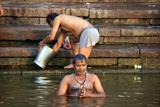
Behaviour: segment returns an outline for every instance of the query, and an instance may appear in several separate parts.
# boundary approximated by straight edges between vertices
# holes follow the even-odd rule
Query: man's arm
[[[86,88],[82,89],[80,97],[105,97],[106,96],[104,90],[98,77],[96,76],[98,75],[93,75],[93,78],[92,78],[94,82],[93,81],[94,92],[92,93],[87,93],[85,89]]]
[[[68,81],[69,77],[67,76],[65,76],[62,80],[59,87],[58,91],[57,95],[58,93],[58,96],[61,96],[66,95],[68,88]]]
[[[49,36],[50,41],[53,41],[55,37],[55,36],[57,33],[60,27],[61,21],[61,16],[57,16],[52,23],[52,27],[51,34]]]
[[[60,17],[59,19],[57,15],[57,19],[56,17],[52,23],[53,26],[51,31],[50,35],[49,35],[42,40],[39,44],[40,49],[47,43],[48,43],[54,40],[55,37],[59,29],[60,21]]]
[[[105,97],[106,96],[104,90],[100,81],[98,77],[96,76],[98,75],[94,75],[94,79],[95,81],[93,85],[95,89],[96,93],[93,94],[92,97]]]
[[[56,52],[59,50],[63,43],[66,36],[67,36],[67,32],[63,31],[62,29],[61,31],[56,44],[53,46],[53,50]]]

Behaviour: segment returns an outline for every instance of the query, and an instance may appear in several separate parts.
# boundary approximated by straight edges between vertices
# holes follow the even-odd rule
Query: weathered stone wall
[[[100,66],[121,68],[126,67],[133,67],[136,65],[140,65],[144,68],[160,68],[160,30],[160,7],[159,0],[71,0],[70,3],[65,2],[68,0],[44,0],[25,0],[4,0],[2,4],[4,8],[4,15],[0,17],[0,67],[9,66],[18,66],[33,65],[34,67],[33,61],[38,52],[38,42],[43,38],[50,32],[50,28],[46,25],[45,19],[46,15],[51,12],[55,12],[78,16],[83,17],[88,20],[95,25],[98,29],[101,35],[99,43],[94,47],[89,60],[89,66]],[[73,55],[70,50],[61,49],[54,59],[49,65],[52,66],[63,66],[69,64]]]

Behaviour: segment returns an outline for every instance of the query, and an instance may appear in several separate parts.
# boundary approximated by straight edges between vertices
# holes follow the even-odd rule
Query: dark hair
[[[56,17],[60,14],[57,13],[49,13],[46,18],[46,22],[47,22],[49,26],[51,23],[55,18]]]
[[[72,63],[74,64],[79,60],[83,61],[83,59],[86,63],[87,59],[83,54],[78,54],[73,57],[73,62]]]

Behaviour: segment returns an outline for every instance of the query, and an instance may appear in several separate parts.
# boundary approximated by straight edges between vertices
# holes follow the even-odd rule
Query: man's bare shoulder
[[[63,78],[63,80],[67,80],[66,81],[70,80],[73,74],[67,74],[69,75],[65,75]]]
[[[76,16],[75,16],[64,14],[60,14],[58,17],[61,19],[74,20],[85,20],[80,17]]]
[[[92,73],[88,73],[88,76],[93,79],[98,78],[98,76],[96,74]]]

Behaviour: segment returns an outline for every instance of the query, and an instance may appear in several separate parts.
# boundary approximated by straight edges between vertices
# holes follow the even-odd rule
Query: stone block
[[[120,36],[121,32],[121,29],[119,27],[115,28],[117,27],[112,27],[106,26],[104,27],[100,27],[99,30],[101,36]]]
[[[71,15],[78,16],[88,16],[89,14],[89,9],[85,8],[84,8],[80,7],[82,8],[71,8],[70,12],[71,10]]]
[[[0,50],[1,50],[0,53],[0,57],[16,57],[14,58],[19,57],[31,57],[36,56],[38,52],[38,48],[32,47],[1,47]]]
[[[88,63],[89,67],[90,65],[93,66],[112,66],[117,64],[117,59],[115,58],[89,58]]]
[[[146,18],[144,19],[135,19],[131,18],[133,19],[120,19],[120,23],[116,22],[119,24],[124,25],[149,25],[147,26],[155,25],[159,25],[160,24],[160,20],[158,19],[149,19],[151,18],[147,19]],[[136,27],[135,26],[135,28],[136,28]],[[133,29],[134,29],[134,28],[133,27]]]
[[[160,36],[160,28],[158,27],[151,26],[147,27],[137,26],[139,27],[133,26],[125,28],[123,28],[121,30],[121,36],[152,36],[150,37],[155,36]]]
[[[115,44],[160,44],[160,38],[158,37],[135,37],[131,36],[133,37],[105,37],[104,39],[104,43]]]
[[[12,38],[16,38],[17,36],[17,31],[16,31],[13,29],[4,28],[0,28],[0,40],[12,40]]]
[[[141,65],[141,59],[139,58],[118,58],[118,66],[122,67],[123,66],[129,66],[134,67],[136,65]]]
[[[40,25],[42,26],[33,26],[29,25],[31,26],[6,26],[0,27],[0,31],[1,35],[0,36],[0,40],[40,40],[49,34],[50,30],[50,29],[47,24],[47,26]]]
[[[72,58],[62,58],[64,57],[58,58],[54,57],[48,64],[50,66],[65,66],[72,63]]]
[[[48,36],[50,31],[23,31],[18,33],[21,35],[19,36],[20,40],[41,40],[47,36]]]
[[[45,18],[40,18],[26,17],[21,18],[23,17],[0,17],[0,24],[5,24],[6,25],[10,24],[17,25],[39,25],[37,24],[42,25],[46,25],[47,24]]]
[[[133,9],[132,6],[134,5],[128,5],[126,9],[124,9],[123,5],[121,8],[121,4],[119,7],[118,5],[116,10],[115,12],[114,6],[108,9],[107,5],[103,4],[106,6],[102,6],[103,8],[98,9],[100,8],[96,7],[98,8],[94,7],[96,9],[90,9],[89,19],[90,18],[158,18],[160,14],[159,15],[159,10],[152,10],[152,8],[151,8],[146,5],[142,5],[141,8],[142,6],[146,9],[140,9],[137,5],[133,6],[137,9]],[[156,5],[155,6],[156,8]]]
[[[94,18],[88,18],[89,22],[90,22],[95,25],[118,25],[122,24],[121,21],[121,19],[114,19],[110,18],[112,19],[108,18],[100,18],[102,19]]]
[[[90,13],[89,11],[90,15],[89,13],[89,18],[108,18],[112,18],[108,16],[110,16],[110,14],[108,10],[98,9],[90,9]]]
[[[160,58],[160,46],[139,46],[140,49],[140,53],[141,57],[155,57]]]
[[[105,37],[104,36],[100,36],[100,38],[98,42],[98,44],[104,44],[104,39]]]
[[[142,66],[143,68],[152,69],[159,69],[160,67],[160,58],[150,58],[146,57],[142,59]]]
[[[29,65],[33,64],[33,60],[35,59],[31,58],[0,58],[0,65],[3,66],[14,66],[25,65]]]
[[[102,45],[104,46],[98,46],[92,49],[94,50],[92,51],[90,57],[97,57],[108,58],[106,57],[112,58],[117,57],[115,58],[122,57],[139,57],[139,50],[138,48],[133,46],[134,47],[126,46],[108,46]]]

